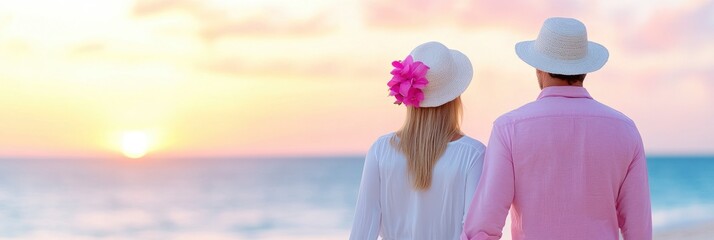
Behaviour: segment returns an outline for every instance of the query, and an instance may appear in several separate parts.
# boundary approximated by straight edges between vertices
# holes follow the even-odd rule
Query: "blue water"
[[[359,156],[334,158],[248,159],[200,159],[127,161],[87,159],[0,159],[0,239],[267,239],[347,239],[361,173],[362,160]],[[714,157],[651,157],[648,161],[653,204],[655,229],[664,229],[714,220]]]
[[[648,157],[648,169],[653,212],[653,221],[654,227],[663,229],[682,226],[698,222],[706,222],[714,220],[714,156],[685,157],[669,156],[667,157]]]

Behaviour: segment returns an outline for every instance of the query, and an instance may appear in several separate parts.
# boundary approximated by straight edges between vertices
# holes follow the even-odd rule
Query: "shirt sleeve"
[[[511,140],[510,130],[511,126],[508,124],[495,124],[493,128],[485,155],[483,172],[464,224],[463,232],[461,236],[461,240],[496,240],[501,238],[506,218],[514,197],[514,180],[513,163],[511,151]]]
[[[482,173],[483,168],[484,152],[482,151],[475,155],[475,160],[474,158],[473,164],[470,169],[467,173],[466,179],[464,201],[464,215],[462,220],[462,224],[465,222],[466,216],[475,192]]]
[[[641,138],[637,132],[638,143],[635,156],[628,169],[627,173],[619,191],[617,202],[618,220],[622,235],[625,240],[633,240],[637,239],[652,240],[652,228],[651,205],[648,180],[646,159]]]
[[[365,159],[361,182],[356,206],[355,215],[350,237],[350,240],[376,240],[380,232],[381,222],[380,189],[380,180],[378,160],[375,155],[375,145],[369,151]]]

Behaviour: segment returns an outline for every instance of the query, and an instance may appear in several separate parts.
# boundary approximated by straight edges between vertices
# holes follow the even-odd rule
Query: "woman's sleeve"
[[[365,159],[361,182],[356,206],[355,215],[350,237],[350,240],[376,240],[380,233],[381,221],[380,190],[380,185],[379,164],[375,152],[375,146],[372,146]]]
[[[464,215],[462,219],[462,225],[464,222],[469,208],[480,179],[483,167],[484,152],[483,150],[476,155],[472,165],[467,173],[466,179],[464,201]]]

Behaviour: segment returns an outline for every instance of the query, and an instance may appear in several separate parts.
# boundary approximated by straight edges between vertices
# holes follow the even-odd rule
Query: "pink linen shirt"
[[[500,239],[504,222],[510,208],[512,221],[511,232],[514,240],[573,240],[618,240],[620,230],[625,240],[652,240],[652,222],[645,153],[640,135],[633,121],[621,113],[592,99],[585,88],[572,86],[555,86],[543,89],[537,100],[502,116],[495,121],[486,152],[483,172],[463,228],[462,240],[481,240]]]

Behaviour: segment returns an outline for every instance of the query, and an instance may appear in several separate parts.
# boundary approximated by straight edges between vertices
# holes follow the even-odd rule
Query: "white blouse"
[[[381,137],[372,145],[365,160],[350,240],[373,240],[380,236],[385,240],[458,240],[462,231],[463,221],[478,183],[482,170],[485,147],[481,142],[466,136],[449,143],[444,153],[435,165],[430,189],[423,191],[416,191],[408,177],[406,158],[399,150],[389,144],[394,132]]]

